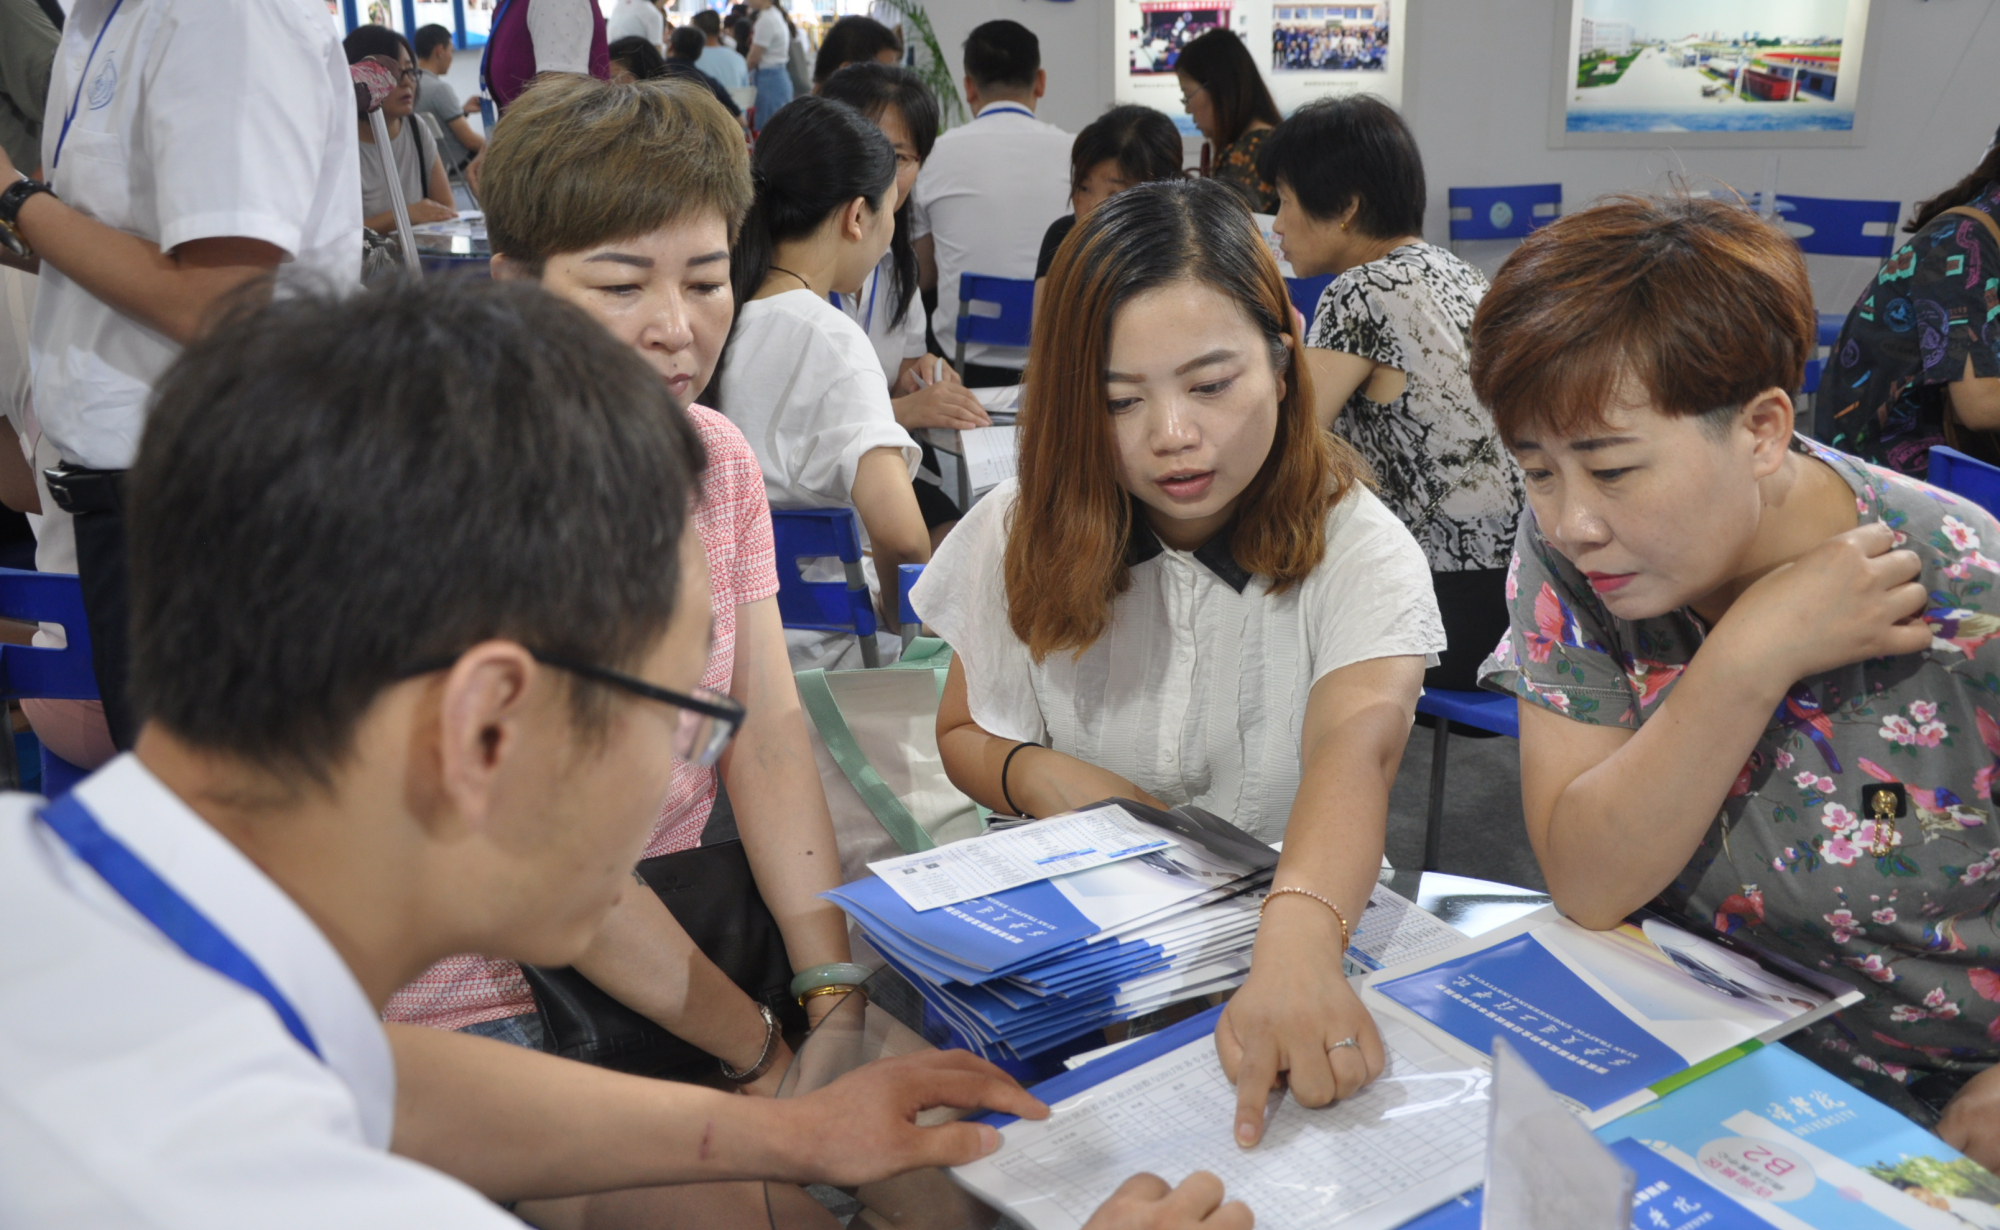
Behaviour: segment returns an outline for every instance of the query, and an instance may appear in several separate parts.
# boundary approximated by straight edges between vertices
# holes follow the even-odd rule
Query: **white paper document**
[[[1630,1230],[1635,1186],[1635,1173],[1594,1136],[1506,1040],[1495,1037],[1491,1142],[1484,1198],[1482,1230],[1546,1230],[1549,1226],[1573,1230]]]
[[[1016,475],[1018,458],[1017,427],[1009,425],[972,429],[960,433],[963,464],[967,466],[971,489],[975,491],[984,491]]]
[[[1211,1037],[1201,1038],[1055,1105],[1047,1121],[1018,1121],[1002,1128],[1003,1146],[991,1156],[951,1172],[967,1188],[1035,1230],[1076,1230],[1127,1177],[1145,1170],[1176,1184],[1197,1169],[1220,1176],[1229,1198],[1248,1203],[1260,1230],[1386,1230],[1480,1182],[1484,1164],[1489,1077],[1448,1054],[1405,1023],[1383,1013],[1376,1018],[1389,1059],[1383,1075],[1356,1096],[1326,1108],[1308,1111],[1288,1097],[1275,1098],[1262,1143],[1244,1151],[1232,1139],[1236,1093],[1222,1073]]]
[[[955,904],[1033,882],[1109,864],[1180,845],[1172,836],[1135,818],[1113,805],[1048,819],[930,850],[867,864],[913,910],[922,911]]]
[[[1445,953],[1464,943],[1466,936],[1384,885],[1376,884],[1351,941],[1348,959],[1366,970],[1377,970]]]

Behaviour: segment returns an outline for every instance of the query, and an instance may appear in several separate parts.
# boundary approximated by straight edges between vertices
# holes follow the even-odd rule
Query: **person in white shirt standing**
[[[746,54],[746,64],[757,90],[754,120],[760,131],[794,97],[794,85],[788,69],[792,32],[791,23],[776,0],[750,0],[750,8],[755,14],[750,46]]]
[[[136,452],[153,383],[229,297],[270,274],[346,288],[359,282],[362,216],[355,103],[345,56],[317,0],[79,0],[71,10],[49,83],[53,108],[41,142],[46,183],[31,179],[0,155],[0,226],[21,250],[38,258],[42,280],[31,340],[35,407],[44,431],[64,460],[53,498],[75,517],[76,544],[97,677],[115,743],[129,748],[136,727],[125,697],[127,610],[121,477]]]
[[[654,0],[622,0],[607,20],[606,37],[608,42],[615,42],[622,38],[635,36],[645,38],[665,55],[665,41],[668,25],[660,7]]]
[[[964,44],[964,88],[975,119],[941,135],[918,177],[912,199],[913,232],[925,289],[936,289],[939,303],[931,318],[934,334],[946,354],[954,351],[961,273],[1032,280],[1046,221],[1065,211],[1069,200],[1071,133],[1036,119],[1033,110],[1047,88],[1036,35],[1015,21],[999,20],[976,26]],[[1019,384],[1027,349],[970,343],[966,349],[965,383],[976,388]]]

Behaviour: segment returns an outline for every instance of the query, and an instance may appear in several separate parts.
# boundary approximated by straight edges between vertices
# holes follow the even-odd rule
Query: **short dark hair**
[[[409,52],[413,63],[419,58],[401,33],[377,24],[361,24],[346,35],[342,43],[347,62],[351,65],[371,56],[379,55],[396,62],[398,49]]]
[[[721,20],[714,10],[704,9],[697,12],[689,19],[689,23],[701,30],[705,37],[715,38],[719,39],[721,30]]]
[[[1116,162],[1127,178],[1137,183],[1182,178],[1185,149],[1178,128],[1166,115],[1152,108],[1135,104],[1113,106],[1078,133],[1071,150],[1071,191],[1079,189],[1092,168],[1109,159]]]
[[[429,58],[438,47],[453,44],[453,32],[445,26],[433,23],[422,26],[417,29],[414,36],[414,49],[416,57],[420,60]]]
[[[1018,22],[1003,19],[984,23],[974,28],[963,45],[963,71],[982,89],[997,87],[1032,88],[1041,65],[1038,36]]]
[[[1337,217],[1358,200],[1354,224],[1366,236],[1381,238],[1421,234],[1427,195],[1424,167],[1413,135],[1398,113],[1379,98],[1366,94],[1319,100],[1299,109],[1264,141],[1259,158],[1259,174],[1265,181],[1288,188],[1304,212],[1321,221]]]
[[[665,75],[664,60],[657,46],[642,36],[632,35],[613,41],[607,48],[607,61],[624,63],[635,79],[639,81],[655,80]]]
[[[1510,444],[1532,429],[1569,437],[1598,426],[1621,381],[1630,378],[1663,414],[1724,423],[1761,391],[1774,387],[1797,393],[1818,332],[1813,291],[1799,247],[1786,233],[1734,201],[1618,196],[1538,228],[1508,257],[1481,302],[1470,330],[1471,378],[1476,396],[1490,411],[1503,441]]]
[[[1282,118],[1252,56],[1239,37],[1227,27],[1217,27],[1191,40],[1174,60],[1174,71],[1185,75],[1208,93],[1215,117],[1215,141],[1224,148],[1234,143],[1254,121],[1277,125]]]
[[[700,58],[706,48],[706,37],[697,27],[685,24],[674,29],[669,37],[669,50],[674,57],[691,62]]]
[[[449,658],[490,637],[608,667],[633,669],[666,630],[681,590],[678,552],[705,459],[699,438],[652,368],[587,315],[529,283],[426,278],[340,299],[294,296],[228,322],[187,348],[159,382],[127,490],[131,553],[132,697],[139,712],[195,746],[324,783],[351,748],[356,725],[378,694],[426,662]],[[605,716],[602,689],[571,683],[580,727],[589,734]]]
[[[824,81],[846,64],[876,62],[876,57],[883,51],[901,52],[902,45],[894,30],[866,16],[848,16],[837,20],[824,37],[816,57],[813,72],[813,80],[816,85]]]

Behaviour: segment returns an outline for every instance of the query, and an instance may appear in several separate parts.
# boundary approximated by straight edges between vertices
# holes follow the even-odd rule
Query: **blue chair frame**
[[[1560,182],[1496,187],[1454,187],[1448,189],[1449,239],[1454,252],[1459,241],[1478,241],[1520,239],[1559,216],[1564,195]]]
[[[1513,697],[1484,691],[1458,691],[1426,688],[1417,705],[1417,713],[1431,715],[1435,721],[1424,853],[1422,871],[1437,871],[1443,824],[1443,800],[1450,729],[1454,723],[1519,739],[1518,703]]]
[[[99,700],[100,696],[92,661],[92,644],[77,576],[0,568],[0,616],[28,623],[55,623],[65,631],[65,648],[0,643],[0,776],[6,788],[18,788],[21,779],[8,705],[19,699]],[[42,747],[42,791],[51,798],[65,793],[85,772]]]
[[[903,564],[898,567],[899,599],[899,618],[902,623],[902,639],[906,648],[916,637],[921,621],[911,601],[911,591],[923,572],[925,565]]]
[[[844,508],[771,510],[779,583],[778,604],[783,626],[794,629],[850,633],[858,637],[865,667],[880,666],[875,638],[877,623],[873,602],[861,564],[862,554],[858,518],[852,509]],[[843,566],[845,581],[806,581],[800,569],[801,559],[838,558]]]
[[[1028,346],[1032,327],[1034,302],[1034,279],[1009,278],[983,274],[963,273],[959,279],[959,306],[954,330],[955,340],[954,366],[963,374],[965,348],[970,343],[1024,348]],[[997,316],[972,315],[971,306],[974,302],[996,305],[1001,310]]]
[[[1929,450],[1927,479],[1932,485],[1971,500],[1995,515],[2000,515],[2000,468],[1943,445],[1935,445]]]

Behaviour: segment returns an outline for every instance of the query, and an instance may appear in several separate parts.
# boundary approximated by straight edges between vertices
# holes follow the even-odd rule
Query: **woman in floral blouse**
[[[1994,910],[2000,903],[2000,834],[1990,799],[2000,768],[2000,525],[1976,506],[1794,435],[1793,395],[1816,336],[1810,283],[1795,245],[1748,211],[1718,201],[1622,199],[1564,218],[1530,237],[1501,270],[1473,325],[1473,385],[1526,473],[1527,499],[1507,582],[1513,628],[1482,671],[1485,684],[1519,696],[1524,807],[1529,833],[1559,908],[1584,926],[1609,927],[1649,900],[1851,981],[1869,996],[1794,1045],[1992,1166],[2000,1161],[2000,983]]]
[[[1906,228],[1914,237],[1886,262],[1859,297],[1836,341],[1815,401],[1815,436],[1831,445],[1906,474],[1924,477],[1932,444],[1946,444],[2000,465],[2000,285],[2000,133],[1995,143],[1964,180],[1920,205]]]
[[[1273,214],[1277,208],[1276,188],[1259,174],[1259,156],[1263,143],[1282,118],[1249,50],[1232,30],[1218,27],[1189,42],[1174,62],[1184,108],[1215,151],[1209,176],[1234,188],[1254,213]]]

